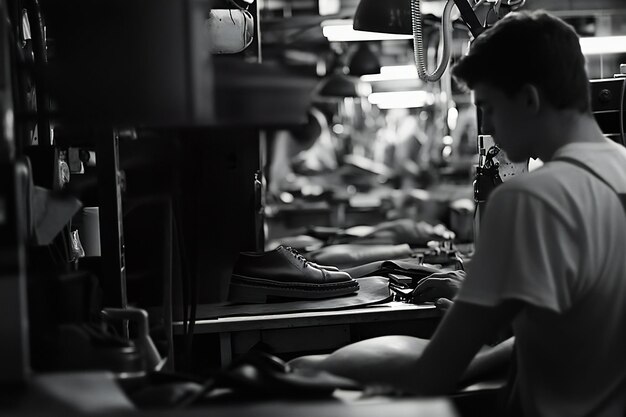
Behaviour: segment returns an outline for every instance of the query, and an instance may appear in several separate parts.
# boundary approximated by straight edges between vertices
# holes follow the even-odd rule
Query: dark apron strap
[[[618,197],[626,214],[626,194],[617,192],[617,190],[607,181],[591,168],[589,166],[574,158],[566,157],[557,157],[551,160],[554,161],[561,161],[569,163],[587,171],[587,172],[591,174],[609,187]]]

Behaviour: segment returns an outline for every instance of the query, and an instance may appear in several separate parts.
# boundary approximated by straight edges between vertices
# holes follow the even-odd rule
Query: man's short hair
[[[508,15],[477,37],[471,46],[468,55],[462,57],[452,69],[453,76],[460,82],[471,89],[478,83],[488,84],[501,90],[508,95],[516,93],[524,84],[531,84],[537,87],[556,109],[576,109],[582,113],[590,111],[589,81],[585,68],[585,59],[582,53],[578,36],[570,25],[558,18],[544,11],[515,12]]]

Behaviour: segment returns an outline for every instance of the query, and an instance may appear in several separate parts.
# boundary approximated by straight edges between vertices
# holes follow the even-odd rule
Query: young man
[[[469,52],[453,69],[453,75],[474,91],[475,101],[481,110],[483,132],[491,135],[512,161],[520,162],[532,157],[546,162],[542,168],[509,181],[493,192],[487,205],[476,253],[459,294],[422,356],[417,361],[403,389],[418,394],[440,394],[452,391],[456,382],[480,347],[504,326],[512,324],[516,340],[517,383],[516,393],[525,416],[623,416],[626,412],[626,214],[615,191],[626,192],[626,148],[605,139],[590,110],[589,85],[577,35],[568,24],[544,12],[510,14],[476,39]],[[611,185],[606,184],[585,169],[560,158],[574,158],[590,168]]]
[[[468,52],[452,70],[455,77],[474,91],[475,100],[482,112],[482,127],[516,163],[532,157],[545,161],[543,167],[502,184],[491,194],[483,218],[477,249],[457,298],[421,355],[405,356],[400,361],[390,348],[377,367],[367,367],[369,382],[383,382],[405,392],[423,395],[450,394],[480,348],[506,326],[512,325],[515,336],[517,375],[514,391],[519,411],[526,416],[622,416],[626,414],[626,215],[615,190],[626,193],[626,148],[605,139],[590,110],[589,84],[577,35],[569,25],[545,12],[511,13],[477,38]],[[575,158],[612,185],[606,184],[584,168],[560,158]],[[402,353],[416,342],[399,342],[396,350]]]

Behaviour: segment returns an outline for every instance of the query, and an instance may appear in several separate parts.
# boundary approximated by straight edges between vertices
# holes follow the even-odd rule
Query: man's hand
[[[443,313],[447,312],[452,306],[454,302],[452,300],[445,298],[438,298],[435,302],[435,307],[440,311]]]
[[[451,301],[456,295],[466,276],[465,271],[454,271],[435,273],[420,280],[417,285],[412,294],[412,302],[416,303],[429,302],[435,302],[442,298],[447,299],[447,302],[451,303]],[[450,305],[443,300],[440,307],[445,311]]]

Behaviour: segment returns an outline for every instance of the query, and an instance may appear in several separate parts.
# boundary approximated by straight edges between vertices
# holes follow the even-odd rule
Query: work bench
[[[395,301],[385,303],[339,310],[298,312],[282,314],[238,316],[210,319],[197,319],[194,326],[194,335],[217,334],[219,338],[220,356],[220,365],[224,366],[230,363],[234,357],[244,353],[261,341],[271,347],[274,353],[292,356],[299,353],[304,354],[328,352],[350,343],[373,337],[394,334],[402,334],[425,338],[430,337],[440,317],[439,311],[431,304],[416,305]],[[174,335],[183,335],[183,321],[174,321]]]

